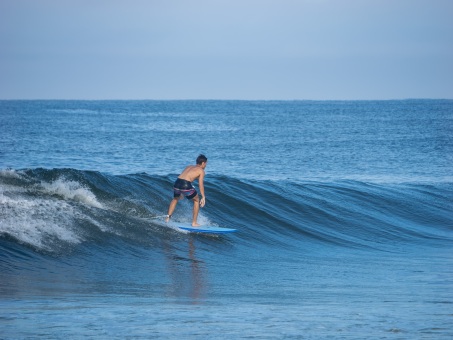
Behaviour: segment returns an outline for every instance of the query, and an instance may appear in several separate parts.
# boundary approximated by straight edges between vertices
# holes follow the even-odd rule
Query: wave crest
[[[374,184],[352,181],[329,183],[312,182],[308,183],[295,183],[287,181],[244,181],[228,177],[210,176],[205,184],[209,199],[207,207],[201,210],[200,221],[209,221],[221,226],[237,228],[239,232],[231,236],[237,246],[286,248],[295,250],[334,247],[389,250],[404,243],[426,245],[430,243],[451,245],[453,238],[453,220],[450,213],[453,191],[451,183],[425,184]],[[0,238],[9,238],[38,250],[57,251],[69,244],[76,245],[82,243],[101,243],[110,237],[149,246],[176,232],[152,217],[166,213],[171,196],[171,186],[174,176],[151,176],[147,174],[135,174],[120,176],[70,169],[33,169],[24,171],[0,170]],[[191,219],[191,203],[185,201],[179,205],[174,217],[182,221]]]

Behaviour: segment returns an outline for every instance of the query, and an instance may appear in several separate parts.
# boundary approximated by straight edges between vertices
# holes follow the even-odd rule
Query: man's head
[[[201,154],[197,157],[196,162],[197,165],[202,165],[202,163],[206,163],[207,161],[207,159],[205,155]]]

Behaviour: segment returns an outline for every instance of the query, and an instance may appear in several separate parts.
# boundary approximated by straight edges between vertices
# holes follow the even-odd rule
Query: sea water
[[[156,338],[231,339],[334,338],[451,339],[453,333],[453,100],[400,100],[396,101],[0,101],[0,338]],[[208,157],[205,182],[206,206],[200,210],[199,222],[239,229],[235,234],[216,236],[186,233],[170,228],[159,216],[165,214],[172,196],[172,183],[185,166],[193,163],[200,152]],[[192,202],[182,201],[177,207],[173,219],[183,222],[191,221]]]

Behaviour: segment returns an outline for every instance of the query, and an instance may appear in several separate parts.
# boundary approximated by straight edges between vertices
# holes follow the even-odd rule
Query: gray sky
[[[0,99],[391,99],[414,98],[453,98],[453,0],[123,0],[0,0]]]

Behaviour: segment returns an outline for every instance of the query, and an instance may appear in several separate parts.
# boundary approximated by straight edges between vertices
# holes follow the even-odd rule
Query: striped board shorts
[[[178,178],[175,182],[174,185],[173,192],[174,190],[174,198],[179,198],[181,194],[187,198],[187,199],[191,199],[195,197],[197,195],[197,191],[196,190],[193,186],[191,182],[183,179]]]

